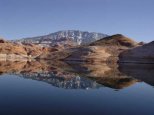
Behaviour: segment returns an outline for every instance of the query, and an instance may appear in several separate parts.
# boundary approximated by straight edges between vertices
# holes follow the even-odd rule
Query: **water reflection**
[[[57,62],[38,60],[40,61],[22,62],[1,61],[0,64],[0,73],[3,74],[13,74],[23,78],[41,81],[52,85],[53,86],[61,88],[70,89],[96,89],[102,87],[109,87],[115,89],[122,89],[131,86],[137,82],[139,82],[143,81],[153,86],[154,84],[154,73],[153,69],[154,65],[144,65],[124,64],[117,65],[115,64],[104,64],[106,63],[100,64],[84,63],[64,62],[57,61]]]
[[[131,64],[126,63],[128,64],[120,64],[119,66],[119,70],[128,76],[130,76],[136,79],[138,79],[145,82],[146,83],[152,86],[154,86],[154,64],[135,64],[129,63]]]
[[[72,62],[70,63],[68,62],[71,66],[74,69],[71,71],[78,73],[79,73],[84,76],[88,77],[90,79],[95,81],[100,84],[102,84],[104,86],[109,87],[115,89],[121,89],[132,85],[136,83],[137,82],[138,82],[140,81],[134,78],[129,76],[128,77],[125,73],[124,75],[121,71],[119,71],[118,67],[120,67],[116,64],[105,64],[107,63],[99,64],[83,63],[72,63]]]

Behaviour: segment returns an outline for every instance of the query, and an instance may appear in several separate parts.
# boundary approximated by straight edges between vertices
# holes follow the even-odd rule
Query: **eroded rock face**
[[[109,56],[110,58],[111,54],[107,52],[105,48],[101,47],[94,46],[91,46],[87,47],[81,47],[73,50],[75,51],[70,54],[72,55],[69,55],[66,59],[66,60],[73,61],[89,61],[93,62],[93,61],[97,62],[98,61],[103,62],[107,61],[107,60]]]
[[[44,48],[37,45],[31,44],[24,44],[12,43],[4,40],[0,40],[0,60],[21,60],[32,59],[37,57],[43,53],[56,51],[56,49],[52,48]]]
[[[118,53],[117,52],[121,51],[115,48],[115,46],[112,50],[111,47],[92,46],[86,46],[84,47],[76,47],[62,50],[48,53],[47,51],[47,53],[43,53],[36,58],[41,59],[56,60],[73,61],[90,62],[117,62]]]
[[[90,44],[92,46],[97,46],[95,45],[100,46],[111,46],[126,47],[134,47],[139,44],[133,40],[129,38],[124,36],[125,35],[117,34],[115,35],[109,36],[99,40]]]
[[[123,52],[119,55],[119,62],[123,62],[134,63],[154,63],[154,41],[148,44],[146,44],[142,46],[130,49]]]
[[[20,46],[22,45],[15,44],[2,40],[1,39],[0,46],[0,59],[3,60],[7,60],[14,59],[12,60],[17,59],[23,59],[27,57],[27,54],[25,50],[24,51],[24,47]]]

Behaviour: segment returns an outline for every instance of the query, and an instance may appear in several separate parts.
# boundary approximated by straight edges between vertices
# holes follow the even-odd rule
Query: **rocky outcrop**
[[[146,44],[142,46],[130,49],[123,52],[119,55],[119,62],[135,63],[154,63],[154,40],[153,42]]]
[[[0,41],[0,60],[8,60],[12,59],[13,60],[20,59],[24,59],[28,57],[26,51],[25,52],[24,47],[19,46],[21,45],[11,43],[2,39]]]
[[[57,60],[72,61],[89,62],[95,62],[93,63],[102,62],[111,62],[116,63],[118,59],[118,55],[121,50],[117,47],[112,47],[90,46],[82,46],[80,47],[76,47],[62,50],[49,53],[47,52],[48,53],[43,53],[36,58],[40,59]]]
[[[89,46],[85,47],[81,47],[72,49],[70,49],[71,51],[69,52],[74,51],[68,56],[67,56],[65,60],[68,61],[79,61],[94,62],[106,62],[111,55],[108,51],[107,53],[107,49],[105,47],[93,46]]]
[[[125,35],[117,34],[115,35],[109,36],[99,40],[90,44],[92,46],[113,46],[124,47],[128,47],[128,48],[137,46],[139,44],[133,40],[129,38],[124,36]]]
[[[115,35],[104,38],[92,43],[88,46],[81,47],[72,49],[70,51],[74,50],[74,51],[70,53],[70,55],[64,60],[73,61],[80,61],[97,62],[107,62],[116,63],[119,59],[119,57],[118,57],[120,53],[133,47],[134,47],[138,46],[137,42],[136,42],[132,40],[131,39],[119,34]]]
[[[31,44],[21,44],[9,42],[1,39],[0,42],[0,60],[22,60],[33,59],[37,57],[43,53],[57,51],[57,49],[55,48],[49,48],[41,47],[37,45]]]

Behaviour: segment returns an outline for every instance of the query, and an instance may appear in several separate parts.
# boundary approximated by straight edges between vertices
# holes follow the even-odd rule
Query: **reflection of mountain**
[[[69,89],[87,89],[91,88],[93,89],[101,87],[101,85],[100,85],[94,81],[84,77],[81,77],[77,74],[71,73],[64,70],[65,69],[70,67],[65,63],[61,62],[41,61],[23,62],[16,62],[2,61],[4,62],[0,62],[0,71],[1,75],[3,73],[14,74],[20,77],[26,78],[29,79],[41,81],[45,82],[57,87]],[[63,68],[64,67],[66,68]]]
[[[41,61],[23,62],[10,62],[8,61],[4,62],[0,62],[0,71],[1,75],[3,73],[14,74],[24,78],[36,80],[45,82],[57,87],[69,89],[82,89],[93,88],[93,89],[101,87],[99,86],[104,86],[109,87],[115,89],[120,89],[131,86],[132,85],[139,81],[137,77],[131,76],[123,70],[122,72],[118,70],[118,65],[109,65],[104,63],[102,64],[74,63],[55,62],[49,61],[45,61],[39,60]],[[145,79],[140,79],[143,80]]]
[[[101,85],[100,85],[94,81],[86,78],[84,77],[77,76],[73,76],[70,78],[66,78],[62,76],[57,76],[53,73],[44,74],[40,73],[40,74],[38,73],[30,74],[26,73],[28,74],[18,74],[19,76],[24,78],[36,80],[45,82],[50,84],[56,87],[68,89],[87,89],[91,88],[93,89],[101,87]]]
[[[70,67],[72,64],[72,68],[75,68],[71,70],[74,72],[79,73],[91,79],[92,80],[96,81],[96,82],[105,86],[108,87],[116,89],[120,89],[131,86],[131,85],[136,84],[134,83],[138,82],[138,80],[128,76],[125,74],[121,73],[118,69],[118,65],[109,65],[104,63],[102,64],[94,64],[94,65],[90,63],[91,64],[85,63],[87,64],[77,63],[73,63],[75,64],[70,63]]]
[[[152,64],[120,64],[119,69],[120,71],[126,74],[127,74],[127,75],[140,80],[145,82],[153,86],[154,86],[154,65]]]

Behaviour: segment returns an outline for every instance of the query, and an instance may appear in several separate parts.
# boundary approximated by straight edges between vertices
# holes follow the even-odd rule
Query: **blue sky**
[[[125,35],[138,41],[144,41],[148,42],[154,40],[154,0],[0,0],[0,36],[9,39],[14,39],[28,37],[37,36],[47,34],[61,30],[73,30],[71,29],[80,30],[94,32],[100,32],[111,35],[119,33]]]

